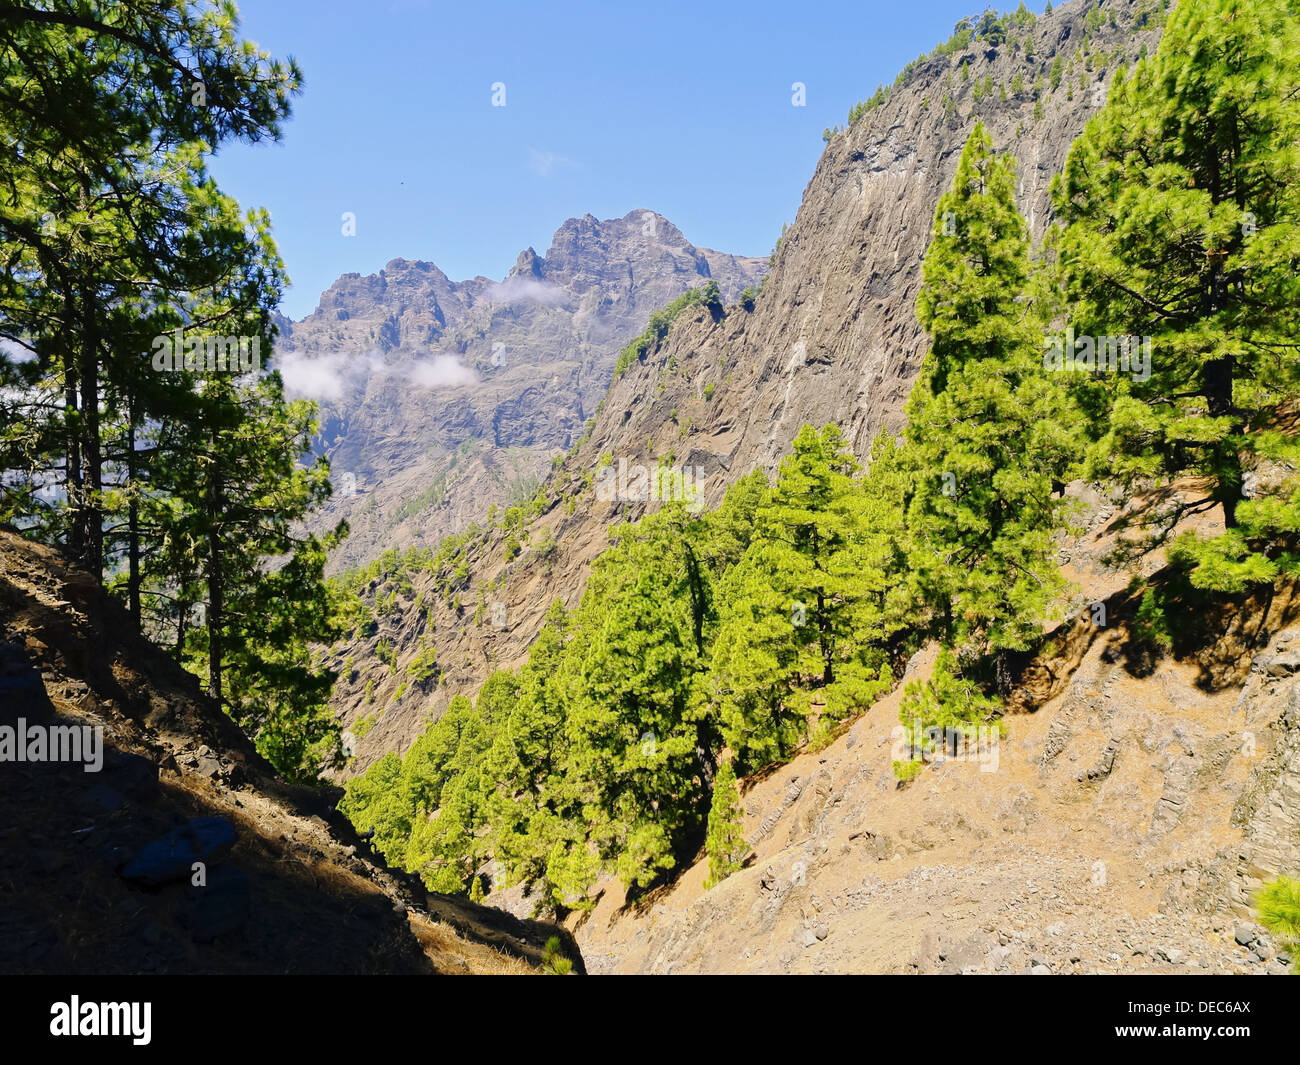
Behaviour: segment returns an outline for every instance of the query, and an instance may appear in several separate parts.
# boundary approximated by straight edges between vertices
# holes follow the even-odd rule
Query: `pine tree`
[[[1105,107],[1075,144],[1055,189],[1058,216],[1066,223],[1059,258],[1069,288],[1071,319],[1079,335],[1150,337],[1150,379],[1114,376],[1082,386],[1097,426],[1093,471],[1112,473],[1128,486],[1189,475],[1208,479],[1205,496],[1179,504],[1169,514],[1169,526],[1183,513],[1218,508],[1227,533],[1213,542],[1189,536],[1176,554],[1199,586],[1233,591],[1294,569],[1300,498],[1295,481],[1244,501],[1245,473],[1264,460],[1295,464],[1300,445],[1278,430],[1279,418],[1300,396],[1300,273],[1300,152],[1300,21],[1286,0],[1206,0],[1173,8],[1155,56],[1139,62],[1131,77],[1116,76]]]
[[[1000,684],[1006,684],[1005,654],[1030,647],[1063,583],[1053,560],[1052,534],[1063,525],[1063,501],[1051,497],[1074,461],[1077,419],[1056,376],[1042,372],[1043,321],[1028,296],[1032,290],[1027,228],[1014,203],[1014,162],[996,154],[982,123],[976,125],[963,151],[952,190],[939,200],[917,305],[918,318],[934,339],[907,405],[906,462],[912,479],[906,501],[909,582],[919,611],[917,620],[944,644],[959,650],[964,660],[988,659]]]
[[[546,622],[531,647],[528,661],[519,673],[516,698],[499,724],[487,758],[494,784],[489,800],[490,847],[503,872],[502,884],[546,881],[548,862],[557,843],[569,836],[565,827],[571,816],[576,819],[581,813],[573,809],[564,769],[568,759],[567,710],[560,673],[564,657],[569,617],[558,600],[552,604]],[[572,890],[572,885],[544,882],[543,895],[562,905],[583,892]]]
[[[210,695],[256,738],[260,750],[288,775],[306,781],[337,756],[337,729],[323,707],[334,677],[312,664],[309,644],[338,636],[322,574],[329,538],[302,537],[292,530],[328,493],[328,467],[296,468],[316,427],[307,405],[286,403],[276,374],[157,363],[158,343],[181,327],[204,361],[229,341],[270,359],[271,319],[286,279],[263,212],[245,213],[211,181],[206,157],[225,142],[278,136],[300,75],[239,38],[234,7],[126,0],[108,11],[98,4],[0,10],[0,161],[7,178],[0,196],[0,334],[31,353],[30,365],[1,367],[0,377],[28,388],[0,418],[0,456],[8,482],[20,486],[0,507],[33,535],[61,541],[84,568],[121,596],[146,634],[173,644],[180,659],[207,679]],[[63,499],[48,508],[36,491],[53,487],[60,479]]]
[[[519,678],[508,671],[498,670],[489,675],[480,689],[475,704],[476,711],[486,724],[495,727],[508,718],[519,697]]]
[[[990,726],[1001,710],[1001,701],[987,695],[976,681],[963,675],[951,652],[941,649],[929,678],[908,682],[900,702],[899,721],[907,731],[907,740],[912,751],[921,751],[933,745],[931,729],[940,729],[945,736],[953,730],[964,735],[966,743],[973,744],[980,740],[975,728]],[[907,779],[919,766],[915,760],[894,763],[894,772],[902,779]]]
[[[739,795],[736,778],[730,759],[722,761],[714,781],[712,800],[708,820],[706,847],[709,860],[709,874],[704,885],[706,889],[711,888],[742,867],[744,860],[750,849],[744,837],[740,822]]]
[[[204,5],[124,0],[107,11],[94,4],[43,9],[11,7],[0,13],[0,169],[6,176],[0,218],[0,334],[34,354],[34,370],[57,403],[33,403],[24,414],[46,423],[56,462],[23,463],[32,477],[60,470],[64,495],[60,522],[52,528],[86,569],[99,578],[106,564],[107,442],[114,434],[112,419],[123,415],[129,427],[139,427],[151,392],[140,388],[136,365],[151,333],[161,333],[186,295],[238,270],[248,245],[238,233],[231,242],[203,158],[226,141],[277,137],[301,75],[238,38],[234,9],[206,10]],[[117,457],[133,476],[134,447]],[[262,277],[263,288],[279,289],[273,268]]]
[[[873,440],[868,459],[869,465],[861,484],[861,492],[865,500],[864,519],[869,529],[875,555],[875,565],[883,577],[884,587],[875,594],[882,623],[881,638],[887,642],[901,639],[918,646],[921,638],[910,627],[914,612],[908,585],[902,575],[907,572],[907,554],[909,539],[906,523],[906,503],[914,479],[904,440],[882,429]]]
[[[372,765],[367,772],[348,781],[338,807],[360,832],[374,831],[374,845],[391,864],[404,868],[413,826],[410,807],[405,797],[402,779],[402,758],[390,751]]]
[[[552,975],[569,975],[572,970],[572,961],[561,953],[562,944],[558,936],[553,936],[548,939],[543,953],[542,966],[544,973]]]
[[[755,470],[730,485],[720,506],[706,517],[707,534],[700,546],[700,555],[715,579],[741,559],[752,540],[757,513],[767,503],[769,488],[767,478],[761,470]]]
[[[702,818],[695,781],[711,774],[716,741],[707,731],[704,704],[697,690],[703,671],[704,612],[707,593],[700,587],[703,576],[692,540],[703,533],[679,506],[666,508],[635,526],[615,529],[615,545],[594,567],[578,613],[566,675],[570,749],[566,785],[578,794],[588,815],[590,836],[602,858],[611,861],[624,883],[644,887],[675,862],[675,852]]]
[[[467,890],[467,882],[483,858],[483,844],[480,834],[485,818],[488,781],[480,765],[474,764],[452,777],[445,786],[435,813],[417,815],[405,856],[407,871],[419,874],[430,890],[451,894],[461,894]]]
[[[1261,890],[1256,903],[1261,923],[1284,945],[1291,951],[1293,958],[1292,971],[1300,976],[1300,880],[1284,876],[1268,883]]]
[[[829,424],[820,432],[804,425],[769,497],[756,513],[754,534],[743,556],[719,586],[719,626],[711,661],[712,698],[721,708],[726,740],[743,766],[755,767],[786,754],[807,730],[815,699],[828,720],[838,720],[855,708],[865,708],[891,681],[881,644],[887,628],[883,602],[891,579],[886,571],[888,544],[871,519],[871,502],[855,479],[858,468],[837,427]]]
[[[488,746],[489,733],[481,717],[467,698],[457,695],[450,702],[440,718],[413,743],[403,759],[403,796],[412,811],[431,812],[439,807],[444,790],[459,769],[473,763]]]
[[[328,464],[320,460],[305,468],[296,465],[316,429],[312,405],[285,401],[278,375],[256,376],[246,382],[218,373],[195,377],[195,393],[200,402],[185,418],[170,419],[159,432],[159,457],[150,485],[165,495],[167,536],[184,548],[181,574],[166,572],[160,565],[176,560],[167,555],[145,565],[150,590],[189,581],[205,612],[184,643],[187,666],[206,679],[209,694],[238,722],[283,773],[305,782],[338,757],[338,729],[324,707],[336,676],[312,664],[310,644],[332,642],[343,634],[339,603],[326,587],[323,574],[327,550],[344,532],[343,527],[324,539],[299,532],[301,518],[330,494]]]

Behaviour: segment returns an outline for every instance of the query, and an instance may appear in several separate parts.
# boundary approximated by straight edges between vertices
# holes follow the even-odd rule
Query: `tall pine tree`
[[[1031,276],[1027,228],[1014,202],[1015,161],[997,154],[982,123],[976,125],[963,151],[952,189],[938,202],[917,305],[918,318],[934,339],[907,405],[906,462],[911,478],[905,498],[909,578],[921,625],[966,661],[987,661],[1000,684],[1007,683],[1006,655],[1030,646],[1064,583],[1053,561],[1053,535],[1063,524],[1063,501],[1052,497],[1076,459],[1078,423],[1059,378],[1044,371],[1042,361],[1045,325],[1029,297]]]
[[[1294,464],[1300,457],[1294,438],[1279,431],[1281,419],[1300,395],[1300,75],[1300,18],[1287,0],[1197,0],[1172,10],[1155,56],[1139,62],[1131,77],[1116,76],[1105,107],[1075,144],[1055,189],[1057,212],[1065,224],[1059,259],[1068,286],[1071,318],[1079,334],[1149,336],[1153,355],[1149,381],[1122,377],[1091,382],[1088,403],[1095,416],[1094,471],[1112,473],[1129,486],[1188,475],[1205,479],[1206,490],[1171,514],[1217,508],[1227,533],[1215,541],[1186,538],[1175,552],[1201,586],[1232,590],[1295,568],[1300,493],[1294,480],[1279,490],[1250,492],[1245,474],[1265,460]]]
[[[83,567],[117,593],[146,632],[173,645],[180,660],[196,667],[196,638],[204,641],[200,672],[214,698],[256,737],[260,749],[288,774],[308,780],[337,750],[336,729],[322,709],[333,677],[311,663],[309,642],[333,638],[332,606],[322,580],[326,542],[293,531],[329,490],[326,466],[298,468],[314,426],[311,410],[285,401],[277,374],[155,364],[156,342],[182,326],[203,361],[234,337],[270,360],[271,316],[286,282],[264,212],[246,213],[211,180],[205,161],[224,142],[278,137],[300,74],[240,38],[234,5],[168,0],[0,7],[0,310],[0,350],[24,352],[22,365],[0,357],[0,380],[19,386],[0,410],[1,513],[33,535],[60,542]]]
[[[881,644],[888,628],[884,607],[891,580],[887,570],[890,547],[871,511],[876,502],[864,494],[855,476],[859,469],[835,425],[819,431],[803,426],[766,502],[756,510],[754,534],[743,556],[720,584],[719,631],[711,654],[711,696],[721,709],[727,742],[744,766],[752,768],[785,755],[808,730],[808,717],[816,708],[831,721],[866,706],[892,682]]]
[[[722,762],[714,782],[712,801],[709,814],[706,847],[709,863],[709,872],[705,884],[706,889],[713,887],[742,867],[744,860],[750,849],[740,826],[739,792],[731,761],[727,759]]]

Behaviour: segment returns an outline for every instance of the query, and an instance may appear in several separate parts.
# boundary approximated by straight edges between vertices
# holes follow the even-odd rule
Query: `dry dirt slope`
[[[1058,631],[1056,653],[1025,668],[994,761],[937,760],[901,789],[892,770],[901,687],[854,722],[834,743],[746,783],[744,828],[755,853],[749,866],[706,893],[707,862],[698,860],[674,885],[628,907],[617,883],[609,882],[595,911],[573,921],[590,972],[1286,972],[1285,958],[1254,923],[1249,903],[1262,878],[1300,873],[1300,599],[1293,587],[1232,603],[1208,619],[1174,615],[1175,653],[1150,664],[1131,653],[1128,624],[1137,600],[1125,591],[1129,573],[1107,561],[1126,516],[1150,503],[1143,499],[1121,512],[1092,495],[1086,533],[1062,551],[1083,603],[1106,602],[1107,625],[1095,626],[1090,611]],[[909,665],[907,681],[926,676],[934,656],[923,652]],[[1133,568],[1145,577],[1159,566],[1160,554],[1152,552]]]
[[[323,797],[281,782],[232,724],[202,697],[194,680],[132,631],[128,617],[58,555],[0,527],[0,726],[60,724],[103,727],[103,769],[86,773],[80,765],[0,761],[0,806],[7,814],[0,828],[0,973],[218,972],[223,973],[313,972],[464,973],[533,972],[555,927],[425,892],[413,878],[384,869]],[[190,886],[191,857],[205,859],[209,881],[204,889]],[[180,847],[181,858],[147,849],[168,838]],[[566,954],[582,967],[573,943],[562,933]]]

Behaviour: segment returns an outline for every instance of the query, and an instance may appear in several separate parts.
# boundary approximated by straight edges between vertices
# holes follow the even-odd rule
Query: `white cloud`
[[[529,148],[529,169],[542,178],[549,178],[558,169],[568,168],[576,165],[572,160],[560,154],[547,151],[542,151],[535,148]]]
[[[478,375],[470,368],[464,365],[457,356],[439,355],[427,360],[419,360],[401,368],[407,378],[416,386],[431,389],[471,384],[478,380]]]
[[[508,278],[502,282],[489,285],[484,293],[484,299],[490,303],[509,304],[519,302],[534,302],[549,306],[563,305],[567,300],[567,293],[557,286],[532,278],[516,276]]]
[[[342,397],[348,375],[344,357],[340,354],[329,354],[315,357],[296,351],[277,352],[276,363],[284,382],[286,394],[293,398],[307,398],[317,400],[336,400]]]
[[[442,354],[429,357],[389,363],[375,351],[360,355],[344,352],[331,352],[317,355],[288,351],[277,354],[277,365],[284,381],[286,393],[292,398],[306,398],[321,401],[337,401],[347,392],[363,388],[370,377],[379,374],[395,376],[418,388],[435,389],[472,384],[478,380],[477,374],[456,356]]]

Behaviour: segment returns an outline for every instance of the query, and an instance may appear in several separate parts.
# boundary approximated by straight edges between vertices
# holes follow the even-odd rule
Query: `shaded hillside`
[[[860,457],[878,428],[900,426],[902,405],[926,344],[913,310],[937,199],[950,180],[974,121],[983,119],[997,146],[1020,159],[1019,205],[1039,236],[1049,220],[1048,189],[1073,139],[1094,112],[1115,69],[1156,47],[1158,2],[1108,2],[1091,18],[1082,2],[1061,7],[996,48],[984,41],[921,61],[886,98],[829,142],[757,301],[744,305],[686,307],[665,337],[613,381],[591,429],[546,482],[543,512],[534,516],[522,551],[509,559],[511,535],[497,527],[463,545],[450,577],[413,571],[410,582],[378,580],[365,592],[375,603],[393,593],[393,607],[334,657],[345,673],[335,691],[334,710],[357,735],[355,772],[388,750],[404,750],[456,693],[473,693],[492,669],[520,665],[554,598],[575,605],[591,562],[608,544],[608,528],[658,507],[654,501],[598,499],[593,478],[602,461],[654,468],[658,462],[692,470],[710,507],[736,478],[754,468],[773,470],[803,423],[839,422]],[[426,685],[414,684],[408,670],[418,655],[437,659],[437,673]]]
[[[205,972],[237,973],[300,972],[484,973],[532,971],[555,928],[428,893],[414,878],[387,870],[332,807],[331,796],[291,787],[278,778],[237,729],[200,694],[196,681],[133,631],[127,615],[57,553],[0,528],[0,725],[11,728],[57,725],[103,728],[102,768],[88,773],[81,762],[0,762],[0,803],[15,815],[0,832],[0,971],[32,973]],[[196,859],[206,864],[206,887],[191,883]],[[581,968],[570,941],[565,953]]]
[[[299,323],[283,322],[278,354],[290,385],[322,402],[322,435],[334,469],[336,498],[315,520],[322,528],[345,516],[353,532],[332,562],[338,568],[367,561],[388,547],[431,543],[483,519],[488,507],[531,497],[548,470],[551,457],[576,441],[605,393],[617,352],[659,307],[691,288],[714,281],[728,301],[760,281],[766,262],[694,247],[668,219],[648,210],[633,210],[621,219],[570,218],[557,230],[544,257],[526,248],[504,280],[451,281],[433,263],[395,259],[376,275],[345,274],[322,295],[317,310]]]

